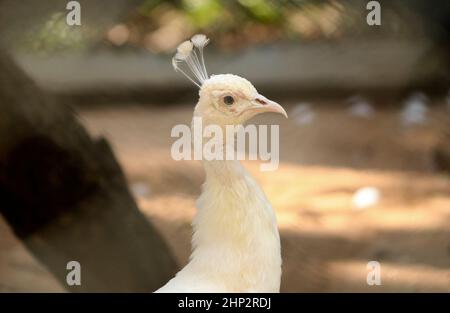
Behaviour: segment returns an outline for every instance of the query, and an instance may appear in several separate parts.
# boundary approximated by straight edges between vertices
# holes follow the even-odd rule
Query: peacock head
[[[200,88],[199,95],[199,100],[195,109],[194,116],[200,117],[208,123],[213,123],[221,126],[230,125],[239,125],[258,114],[266,112],[272,112],[279,113],[287,117],[287,114],[281,105],[259,94],[254,86],[246,79],[236,75],[230,74],[221,74],[208,76],[204,60],[203,51],[209,40],[205,35],[199,34],[194,36],[189,40],[182,43],[177,47],[177,52],[172,61],[175,71],[181,72],[185,76],[193,83]],[[187,71],[181,68],[184,63],[193,75],[188,75]]]

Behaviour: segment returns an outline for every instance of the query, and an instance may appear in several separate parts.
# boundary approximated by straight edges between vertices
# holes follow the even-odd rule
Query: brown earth
[[[431,110],[427,125],[403,127],[398,123],[399,111],[386,106],[377,112],[372,120],[350,116],[341,105],[330,107],[322,103],[315,110],[316,116],[311,124],[301,126],[295,123],[295,116],[287,120],[275,115],[263,116],[254,121],[280,124],[280,165],[278,170],[271,172],[260,172],[258,162],[246,160],[245,165],[261,184],[276,211],[282,240],[283,262],[282,292],[315,291],[398,291],[403,292],[450,291],[450,183],[448,174],[437,172],[432,153],[446,127],[445,109],[438,104]],[[170,130],[177,123],[189,124],[192,106],[148,108],[139,107],[82,109],[79,116],[93,135],[103,134],[110,140],[126,173],[141,210],[152,220],[165,237],[181,265],[186,263],[190,252],[191,222],[203,177],[201,163],[197,161],[173,161],[170,156],[170,144],[176,139],[170,138]],[[0,219],[0,291],[62,291],[63,289],[10,232],[4,222]],[[363,210],[354,208],[351,199],[354,192],[363,186],[375,186],[381,191],[381,199],[377,205]],[[380,262],[382,286],[367,286],[367,263],[372,260]],[[288,114],[294,107],[287,105]]]

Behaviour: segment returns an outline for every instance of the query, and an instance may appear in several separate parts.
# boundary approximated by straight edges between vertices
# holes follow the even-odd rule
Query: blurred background
[[[381,1],[381,25],[369,26],[366,21],[368,1],[254,0],[224,1],[216,0],[109,0],[81,1],[81,27],[66,24],[67,2],[62,0],[24,1],[0,0],[0,50],[11,57],[7,63],[15,63],[56,106],[69,107],[91,138],[104,137],[110,144],[141,216],[160,234],[178,267],[185,265],[190,253],[191,223],[204,175],[200,161],[172,161],[170,129],[177,124],[189,124],[197,97],[197,88],[172,69],[170,61],[178,44],[197,33],[205,33],[212,41],[204,53],[209,73],[232,73],[248,78],[261,93],[283,105],[290,116],[288,120],[272,115],[257,117],[251,122],[280,125],[280,167],[275,172],[260,172],[258,161],[245,161],[245,165],[261,184],[276,211],[282,240],[283,270],[281,292],[397,291],[402,292],[450,291],[450,25],[450,3],[446,1],[407,0]],[[46,245],[46,237],[38,237],[40,225],[25,234],[17,230],[18,221],[5,213],[0,219],[0,292],[38,292],[67,290],[59,269],[55,269],[50,256],[59,252],[57,243]],[[26,101],[35,98],[18,84],[12,85],[6,72],[0,80],[5,90],[23,96],[23,114],[32,119],[34,114],[42,120],[56,116],[37,106],[28,112]],[[367,286],[367,263],[373,260],[380,262],[382,286]],[[92,239],[83,231],[67,239],[81,248]],[[117,280],[118,291],[135,291],[132,279],[126,283]],[[14,114],[3,116],[18,128],[22,120]],[[90,227],[102,227],[89,216]],[[10,97],[0,96],[3,105],[8,105]],[[30,167],[25,175],[33,175],[36,167]],[[45,247],[45,257],[36,246]],[[63,194],[68,190],[59,187],[58,193]],[[53,222],[48,218],[45,227]]]

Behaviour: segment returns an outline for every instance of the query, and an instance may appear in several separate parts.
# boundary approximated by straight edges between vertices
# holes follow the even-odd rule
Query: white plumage
[[[280,284],[281,264],[279,237],[274,213],[264,194],[257,184],[237,161],[205,161],[205,168],[207,175],[202,194],[196,203],[198,211],[193,222],[194,233],[192,241],[193,251],[188,264],[158,292],[278,292]]]
[[[237,160],[203,160],[206,177],[202,193],[197,202],[197,212],[193,222],[192,252],[189,263],[172,279],[156,292],[280,292],[281,263],[280,242],[275,215],[271,205],[259,185]],[[192,53],[186,59],[192,56],[190,67],[195,77],[189,77],[185,72],[181,72],[200,87],[199,100],[194,111],[194,117],[202,117],[203,127],[214,124],[224,129],[228,125],[240,125],[255,115],[264,112],[276,112],[287,116],[283,108],[278,104],[260,95],[249,81],[236,75],[227,74],[208,76],[204,67],[203,53],[196,54]],[[192,40],[194,47],[204,46],[209,40],[203,35],[195,35]],[[180,69],[180,56],[176,55],[173,63],[176,70]],[[186,52],[185,48],[189,44],[183,43],[182,51]],[[221,149],[227,149],[226,142]]]

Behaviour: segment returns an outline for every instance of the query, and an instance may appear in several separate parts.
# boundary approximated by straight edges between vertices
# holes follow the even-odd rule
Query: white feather
[[[195,34],[191,39],[192,44],[198,48],[203,48],[209,43],[209,39],[203,34]]]
[[[177,52],[172,60],[172,64],[175,70],[181,72],[185,76],[192,82],[199,87],[203,84],[204,81],[208,79],[208,75],[206,69],[203,53],[203,48],[208,44],[209,40],[205,35],[199,34],[194,36],[193,36],[191,40],[185,41],[177,47]],[[188,75],[185,71],[181,69],[179,63],[183,63],[182,62],[186,63],[193,76]],[[198,52],[197,55],[196,48]]]
[[[189,41],[185,41],[178,46],[177,49],[177,53],[176,58],[181,59],[179,60],[185,59],[190,55],[193,49],[193,44],[192,42],[188,40]]]

